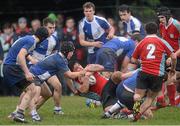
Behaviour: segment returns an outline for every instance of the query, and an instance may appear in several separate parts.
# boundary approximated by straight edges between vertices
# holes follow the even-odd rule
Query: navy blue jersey
[[[45,59],[30,67],[30,72],[41,80],[43,81],[48,79],[50,77],[54,75],[58,72],[61,71],[59,72],[64,73],[68,71],[69,71],[67,59],[59,52],[60,53],[56,53],[46,57]]]
[[[35,50],[36,45],[35,38],[33,36],[27,35],[27,36],[20,38],[14,42],[8,53],[6,58],[5,59],[4,64],[8,64],[13,65],[17,64],[17,56],[21,49],[23,48],[27,50],[28,52],[28,53],[32,51],[34,48]]]
[[[113,50],[117,55],[118,57],[123,51],[123,53],[127,53],[126,54],[130,59],[135,48],[135,43],[132,39],[128,39],[124,37],[116,37],[118,38],[114,38],[110,40],[101,47],[104,48],[102,47],[107,48],[109,48]]]

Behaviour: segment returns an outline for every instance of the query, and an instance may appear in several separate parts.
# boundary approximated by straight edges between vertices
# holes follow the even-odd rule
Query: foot
[[[134,114],[134,118],[132,118],[131,122],[132,120],[132,122],[136,122],[140,119],[142,114],[140,113],[136,113],[138,114]]]
[[[14,116],[13,120],[17,122],[26,123],[28,122],[26,120],[25,122],[24,114],[22,113],[16,113]]]
[[[58,110],[54,110],[54,114],[57,115],[64,115],[64,111],[63,113],[62,109]]]
[[[9,116],[8,114],[8,118],[13,120],[15,115],[17,112],[12,112]]]
[[[41,119],[38,113],[33,115],[32,114],[32,118],[33,122],[41,121]]]

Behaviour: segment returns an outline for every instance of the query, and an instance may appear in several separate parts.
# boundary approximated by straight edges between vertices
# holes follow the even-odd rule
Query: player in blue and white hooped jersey
[[[132,35],[138,33],[140,33],[142,38],[146,37],[145,36],[145,31],[142,23],[135,17],[131,15],[131,11],[128,5],[123,4],[123,6],[122,4],[119,8],[119,14],[120,18],[123,23],[125,34],[126,32],[125,36],[129,38],[131,38]]]
[[[35,64],[40,61],[41,61],[45,58],[53,53],[58,52],[60,49],[60,43],[58,39],[57,38],[55,31],[55,21],[48,17],[43,19],[43,26],[47,29],[50,36],[38,45],[37,46],[35,50],[34,49],[31,55],[30,62],[30,63]],[[52,92],[54,93],[49,93],[49,89],[50,90],[47,85],[44,84],[42,88],[42,91],[45,97],[42,96],[42,98],[47,99],[52,96],[54,100],[55,106],[54,108],[56,112],[63,114],[62,110],[60,106],[61,100],[61,93],[62,87],[60,82],[57,76],[55,75],[50,78],[49,78],[47,82],[53,87]],[[38,121],[40,120],[40,116],[37,113],[35,108],[35,103],[31,102],[31,108],[29,108],[34,110],[31,110],[32,118],[34,121]],[[43,101],[45,101],[44,99]]]
[[[105,43],[109,40],[106,39],[110,39],[113,38],[114,34],[114,29],[108,22],[105,18],[94,15],[95,11],[95,5],[91,2],[86,2],[83,6],[84,13],[85,17],[80,21],[79,26],[79,40],[81,45],[84,46],[88,47],[88,60],[87,58],[88,63],[94,63],[95,59],[95,54],[98,49]]]
[[[31,36],[29,35],[26,36],[21,38],[14,42],[7,55],[3,63],[3,71],[5,83],[13,90],[11,91],[15,90],[15,92],[22,90],[26,86],[23,82],[26,81],[25,82],[33,80],[33,76],[31,72],[29,70],[26,63],[26,58],[30,52],[31,51],[34,49],[35,49],[37,43],[39,43],[45,39],[49,36],[48,33],[47,29],[43,27],[41,27],[36,31],[34,35]],[[21,81],[22,81],[22,83],[20,83]],[[14,93],[13,91],[12,93]]]
[[[112,72],[116,70],[117,70],[117,57],[123,53],[126,54],[126,55],[123,62],[122,67],[123,67],[122,71],[124,72],[127,67],[127,66],[130,61],[130,59],[135,48],[135,41],[131,40],[133,39],[128,39],[124,37],[117,37],[112,39],[106,43],[97,51],[96,55],[96,59],[95,63],[98,64],[103,65],[106,71],[110,71]]]
[[[61,48],[61,52],[58,52],[49,56],[48,56],[43,60],[34,65],[33,64],[30,68],[31,73],[34,75],[34,79],[32,82],[32,84],[36,84],[35,85],[40,88],[34,88],[31,90],[27,90],[24,95],[24,96],[21,101],[21,102],[18,106],[17,114],[16,112],[13,119],[15,121],[21,122],[25,122],[24,113],[25,110],[28,106],[32,98],[36,100],[37,101],[40,95],[41,90],[40,86],[52,76],[56,75],[56,73],[60,71],[61,72],[66,76],[73,79],[82,76],[84,76],[85,72],[86,71],[75,72],[71,72],[68,67],[67,60],[68,58],[69,60],[72,56],[74,51],[74,47],[73,43],[69,42],[67,42],[63,44]],[[35,92],[36,92],[36,94],[32,94]],[[36,91],[33,90],[36,89]]]

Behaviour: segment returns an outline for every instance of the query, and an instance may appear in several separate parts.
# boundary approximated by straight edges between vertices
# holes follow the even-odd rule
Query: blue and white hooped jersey
[[[117,55],[118,56],[124,52],[125,53],[127,53],[127,56],[130,57],[131,57],[133,52],[135,48],[135,43],[132,39],[128,39],[124,37],[116,37],[118,38],[114,38],[110,40],[101,47],[108,48],[109,48],[113,50]]]
[[[30,71],[33,75],[37,77],[42,81],[46,80],[50,77],[54,75],[58,72],[61,71],[59,72],[64,73],[68,71],[69,71],[67,59],[59,52],[60,53],[56,53],[48,56],[43,60],[34,65],[33,64],[30,68]]]
[[[93,21],[90,22],[85,18],[82,19],[79,25],[79,32],[80,34],[84,34],[85,38],[85,40],[90,41],[100,41],[104,43],[105,43],[109,40],[106,39],[107,35],[106,30],[108,30],[110,27],[110,25],[106,19],[102,17],[96,16],[95,15]],[[94,53],[93,50],[94,52],[94,48],[90,47],[89,46],[88,52],[90,53]]]
[[[136,18],[132,16],[131,15],[130,20],[129,22],[123,22],[125,32],[131,35],[135,32],[138,32],[136,31],[140,32],[141,36],[144,37],[145,37],[145,33],[142,23]]]
[[[51,53],[55,50],[59,50],[60,48],[60,43],[54,34],[52,35],[39,44],[37,46],[35,49],[34,51],[33,49],[32,56],[39,61],[43,60],[45,57],[51,54],[53,54]]]
[[[22,48],[26,49],[29,54],[32,50],[34,50],[36,46],[35,38],[31,35],[27,35],[25,36],[21,38],[20,38],[14,42],[9,51],[6,58],[5,59],[4,64],[16,65],[17,63],[17,57],[19,53]]]

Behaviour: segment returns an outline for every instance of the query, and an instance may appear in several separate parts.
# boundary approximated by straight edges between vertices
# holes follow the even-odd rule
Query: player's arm
[[[175,71],[176,66],[177,58],[175,53],[173,53],[170,55],[171,59],[171,70]]]
[[[107,38],[110,39],[112,39],[114,36],[115,31],[113,27],[111,25],[108,31],[108,35]]]
[[[100,48],[101,47],[103,43],[99,41],[94,42],[96,41],[92,42],[86,41],[85,38],[84,34],[81,34],[80,32],[79,37],[79,41],[81,46],[95,47],[96,47]]]
[[[177,57],[180,57],[180,49],[178,49],[175,53]]]
[[[28,55],[27,58],[32,64],[35,64],[39,61],[30,55]]]
[[[30,73],[28,68],[26,64],[26,55],[28,55],[28,53],[26,49],[24,48],[22,48],[18,54],[17,57],[17,61],[18,63],[21,67],[25,74],[27,80],[31,81],[32,79],[33,81],[33,75]]]
[[[87,93],[89,90],[89,76],[83,76],[85,77],[81,77],[82,84],[79,85],[79,89],[78,87],[79,92],[83,93]]]
[[[66,71],[64,74],[65,76],[69,78],[74,79],[78,77],[84,76],[85,75],[85,71],[76,72],[72,72],[69,70],[70,71]]]
[[[70,90],[75,94],[79,93],[78,92],[74,86],[73,83],[72,79],[68,78],[64,78],[66,79],[66,83]]]
[[[99,72],[104,70],[104,66],[97,64],[90,64],[86,66],[85,69],[86,71],[93,72]]]

